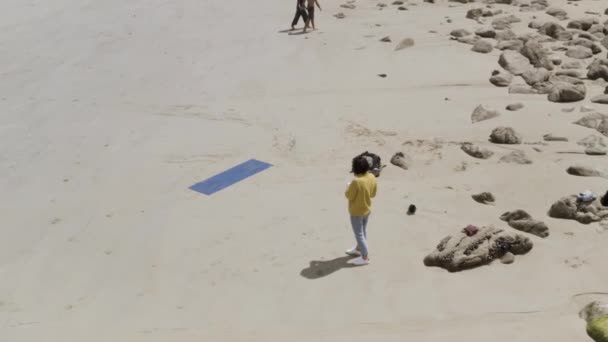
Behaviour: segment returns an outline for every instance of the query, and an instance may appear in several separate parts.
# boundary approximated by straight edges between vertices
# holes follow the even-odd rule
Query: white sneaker
[[[357,266],[361,266],[368,265],[370,263],[369,259],[364,259],[361,257],[354,259],[352,263],[353,264]]]
[[[354,248],[345,251],[346,254],[350,256],[359,256],[362,254],[355,248],[357,247],[352,247]]]

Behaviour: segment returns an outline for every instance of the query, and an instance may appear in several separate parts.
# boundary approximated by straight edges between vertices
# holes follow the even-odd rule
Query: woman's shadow
[[[318,279],[329,275],[343,268],[350,268],[357,267],[356,265],[350,264],[347,262],[355,257],[354,256],[345,256],[330,260],[310,261],[310,265],[302,270],[300,273],[301,276],[308,279]]]

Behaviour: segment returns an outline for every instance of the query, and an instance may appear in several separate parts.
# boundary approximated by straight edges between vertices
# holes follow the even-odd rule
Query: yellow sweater
[[[366,216],[370,214],[371,210],[371,198],[374,198],[376,194],[377,185],[375,176],[369,172],[363,175],[357,176],[350,184],[345,193],[345,195],[349,203],[349,212],[351,216]]]

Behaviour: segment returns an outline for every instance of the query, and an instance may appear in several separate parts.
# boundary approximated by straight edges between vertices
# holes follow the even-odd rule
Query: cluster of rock
[[[553,218],[568,219],[575,220],[586,225],[593,222],[598,222],[608,218],[608,208],[603,206],[602,205],[599,199],[586,203],[578,201],[576,195],[570,195],[562,198],[554,203],[549,210],[548,215]]]
[[[479,228],[475,235],[469,236],[465,232],[461,232],[457,235],[453,236],[448,236],[441,240],[434,251],[423,259],[426,266],[434,266],[443,268],[451,272],[455,272],[473,268],[491,263],[494,259],[501,259],[504,263],[509,263],[513,261],[514,255],[526,254],[533,248],[533,244],[530,239],[519,234],[510,233],[491,226]]]
[[[587,90],[583,79],[595,80],[600,79],[608,81],[608,58],[598,57],[590,63],[586,71],[578,60],[586,61],[608,49],[608,21],[601,23],[597,17],[582,18],[569,21],[565,27],[558,22],[533,20],[528,25],[530,32],[518,35],[511,30],[511,25],[522,20],[514,15],[504,15],[496,17],[504,12],[488,6],[484,8],[473,8],[467,12],[466,17],[486,26],[472,32],[462,29],[455,29],[450,34],[453,40],[472,45],[473,52],[488,53],[495,49],[502,50],[498,63],[503,70],[493,70],[489,81],[497,87],[509,87],[509,92],[519,94],[545,94],[549,101],[563,103],[580,101],[586,98]],[[547,7],[547,1],[533,1],[527,4],[509,3],[520,6],[522,12],[542,10],[561,21],[568,19],[568,13],[559,7]],[[592,102],[608,104],[608,93],[592,97]],[[562,64],[562,58],[556,57],[557,52],[564,54],[565,58],[575,60]],[[515,77],[520,77],[523,83],[514,83]],[[489,17],[495,17],[490,22]]]

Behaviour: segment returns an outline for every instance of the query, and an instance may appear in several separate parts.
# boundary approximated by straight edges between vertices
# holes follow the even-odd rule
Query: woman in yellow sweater
[[[352,164],[352,171],[355,177],[349,184],[344,196],[348,199],[350,218],[352,227],[355,237],[357,243],[356,247],[346,251],[348,255],[360,257],[353,261],[353,264],[361,266],[369,264],[368,248],[367,243],[367,225],[371,209],[371,199],[376,196],[377,185],[375,176],[369,172],[370,164],[366,158],[361,156],[353,159]]]

